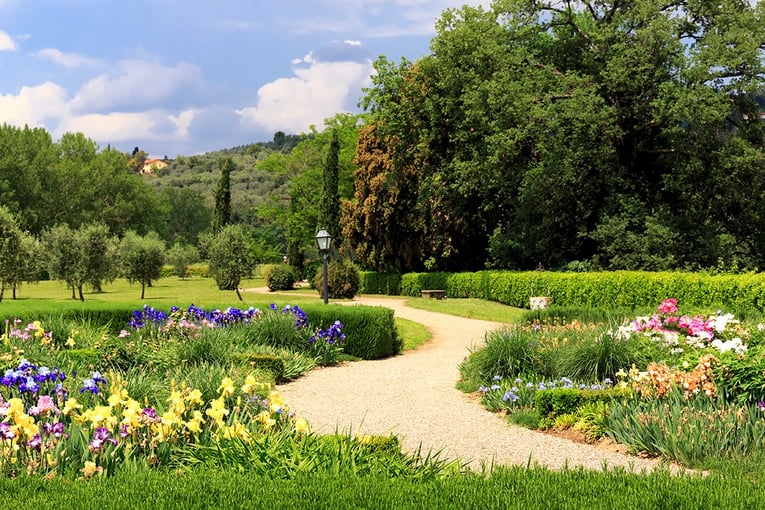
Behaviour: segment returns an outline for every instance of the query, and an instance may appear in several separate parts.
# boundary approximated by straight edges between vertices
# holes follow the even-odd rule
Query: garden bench
[[[444,299],[446,296],[446,290],[421,290],[421,297],[426,298]]]

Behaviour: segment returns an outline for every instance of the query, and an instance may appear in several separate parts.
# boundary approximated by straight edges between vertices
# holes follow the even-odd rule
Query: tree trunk
[[[142,281],[141,284],[141,295],[140,299],[142,300],[144,299],[145,289],[145,282]]]
[[[71,285],[72,294],[71,298],[72,300],[76,300],[77,299],[76,294],[76,287],[75,285]]]
[[[78,288],[79,298],[81,302],[84,302],[83,287],[83,285],[79,285]]]
[[[12,287],[12,299],[15,300],[16,300],[16,287],[15,283]]]
[[[236,287],[235,290],[237,296],[239,300],[240,301],[244,300],[243,299],[241,295],[238,287]]]
[[[5,288],[5,284],[3,283],[1,284],[0,285],[0,302],[2,302],[4,292]]]

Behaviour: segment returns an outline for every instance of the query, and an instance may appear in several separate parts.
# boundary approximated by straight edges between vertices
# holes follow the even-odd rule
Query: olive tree
[[[22,233],[18,226],[15,218],[6,207],[0,205],[0,300],[1,302],[6,287],[14,287],[18,279],[19,268],[23,260],[22,251]]]
[[[152,281],[159,279],[165,256],[165,245],[156,233],[150,233],[143,237],[132,231],[128,231],[120,242],[119,254],[123,275],[131,283],[137,282],[141,284],[141,299],[144,299],[146,285],[150,286]]]
[[[227,225],[216,234],[209,235],[203,240],[209,259],[209,270],[217,285],[220,290],[235,290],[238,298],[241,302],[242,298],[239,289],[239,285],[242,279],[251,273],[251,259],[249,250],[248,235],[245,229],[240,225]]]

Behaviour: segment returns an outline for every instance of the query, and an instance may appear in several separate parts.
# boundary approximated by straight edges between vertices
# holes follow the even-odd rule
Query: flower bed
[[[461,366],[463,389],[472,390],[470,381],[478,381],[482,401],[488,409],[507,412],[512,421],[534,428],[580,428],[591,441],[607,435],[635,450],[692,465],[719,456],[747,455],[761,448],[765,439],[765,348],[762,343],[765,326],[758,324],[744,325],[732,315],[719,311],[712,315],[680,314],[676,299],[666,299],[658,307],[656,313],[617,324],[611,323],[583,325],[574,320],[563,323],[535,323],[499,331],[489,336],[485,347],[473,353]]]

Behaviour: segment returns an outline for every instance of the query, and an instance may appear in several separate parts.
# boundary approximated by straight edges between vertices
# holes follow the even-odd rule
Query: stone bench
[[[426,298],[444,299],[446,296],[446,290],[421,290],[421,297]]]

